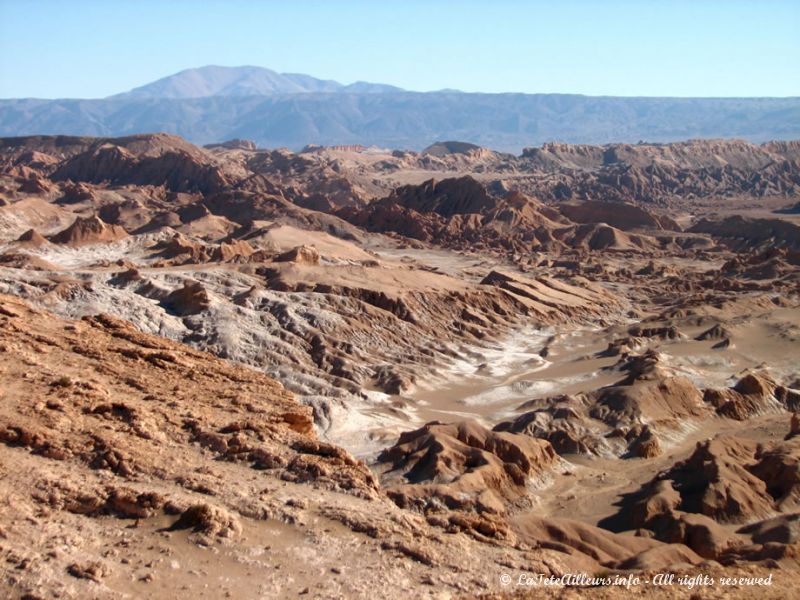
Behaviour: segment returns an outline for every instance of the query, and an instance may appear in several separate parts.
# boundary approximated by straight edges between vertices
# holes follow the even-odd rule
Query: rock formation
[[[50,241],[57,244],[62,244],[72,246],[77,246],[106,243],[117,241],[127,237],[128,233],[122,227],[105,223],[97,216],[83,218],[78,218],[66,229],[56,234],[50,238]]]
[[[555,453],[548,442],[510,433],[493,432],[469,421],[451,424],[430,423],[417,430],[402,434],[396,445],[383,451],[378,458],[378,463],[388,466],[383,478],[388,486],[387,494],[401,507],[425,509],[439,504],[450,509],[494,513],[504,513],[506,504],[526,494],[528,481],[546,477],[555,460]]]
[[[34,137],[0,140],[0,488],[0,548],[7,574],[0,587],[9,597],[95,597],[181,595],[200,586],[214,597],[298,596],[387,597],[504,593],[500,574],[704,572],[773,574],[780,594],[800,567],[797,554],[800,252],[795,246],[796,214],[781,210],[794,200],[799,152],[796,144],[723,141],[600,146],[552,144],[515,156],[456,142],[438,142],[422,153],[345,145],[266,150],[238,141],[198,148],[174,136],[159,134],[116,138]],[[573,588],[558,594],[623,593]]]

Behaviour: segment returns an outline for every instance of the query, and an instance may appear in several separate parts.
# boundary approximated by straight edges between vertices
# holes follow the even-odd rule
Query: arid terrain
[[[264,150],[243,139],[200,148],[170,134],[110,138],[47,136],[0,138],[0,591],[9,598],[492,598],[521,597],[792,598],[800,570],[800,141],[697,140],[668,144],[544,145],[513,155],[461,142],[439,142],[420,152],[346,146]],[[634,586],[522,584],[526,577],[639,577]],[[646,583],[662,573],[715,578],[709,586]]]

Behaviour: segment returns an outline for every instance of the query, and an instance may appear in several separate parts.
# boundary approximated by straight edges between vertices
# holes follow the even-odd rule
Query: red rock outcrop
[[[85,151],[70,158],[59,166],[51,176],[54,181],[70,180],[74,182],[146,185],[162,185],[173,192],[196,191],[209,194],[218,191],[231,184],[228,177],[208,153],[176,137],[163,134],[155,134],[112,139],[100,139]]]
[[[558,210],[571,221],[582,224],[591,223],[605,223],[615,228],[627,231],[638,229],[665,229],[680,230],[679,226],[672,220],[666,217],[658,216],[643,208],[632,204],[597,201],[587,201],[579,204],[565,203],[558,205]]]
[[[483,185],[470,176],[438,181],[431,180],[417,186],[403,186],[385,198],[371,203],[364,208],[350,207],[342,209],[336,213],[354,224],[371,231],[396,233],[412,238],[453,247],[516,249],[557,246],[558,242],[553,237],[553,229],[569,222],[556,211],[545,206],[536,200],[515,192],[508,193],[502,199],[489,195]]]
[[[78,218],[66,229],[52,236],[49,241],[58,244],[63,244],[73,246],[80,246],[89,244],[108,243],[120,240],[128,237],[128,233],[122,227],[115,225],[110,225],[101,220],[97,215],[85,218]]]
[[[320,260],[320,256],[319,251],[315,248],[310,246],[300,245],[284,253],[274,257],[274,261],[279,262],[292,262],[311,265],[318,264]]]
[[[527,493],[527,480],[544,477],[554,464],[556,455],[548,442],[510,433],[492,432],[473,422],[466,421],[453,424],[430,423],[417,430],[403,433],[395,445],[383,451],[378,459],[378,463],[387,466],[383,478],[389,496],[400,506],[424,510],[426,506],[437,503],[446,508],[491,513],[505,513],[507,503],[515,501]]]
[[[510,431],[548,440],[559,453],[569,454],[610,455],[652,458],[662,453],[661,433],[680,432],[689,420],[706,418],[710,412],[703,402],[703,394],[691,381],[663,367],[656,352],[625,357],[616,368],[626,374],[618,383],[590,392],[530,400],[517,409],[528,411],[513,419],[499,423],[494,429],[498,431]]]
[[[718,389],[705,389],[704,394],[704,401],[713,406],[719,415],[738,420],[744,420],[760,414],[785,410],[795,411],[800,409],[800,393],[784,386],[779,385],[765,372],[751,372],[742,377],[732,388]]]
[[[800,226],[785,220],[777,219],[756,219],[734,215],[718,221],[702,219],[690,228],[689,232],[710,234],[735,250],[755,249],[777,246],[794,250],[800,250]]]
[[[228,262],[238,260],[245,260],[254,254],[256,250],[245,240],[238,240],[230,242],[224,242],[214,249],[212,256],[212,260],[223,262]]]
[[[542,183],[536,183],[527,191],[545,199],[577,198],[663,204],[667,206],[675,197],[696,197],[745,195],[756,196],[791,195],[799,183],[797,141],[756,145],[739,140],[693,140],[668,144],[610,144],[605,146],[553,143],[524,150],[520,161],[530,170],[561,171],[561,177]]]
[[[211,304],[211,300],[205,287],[200,282],[186,280],[182,287],[178,288],[169,294],[162,302],[165,307],[176,314],[182,316],[198,313],[208,309]]]
[[[17,240],[17,242],[23,245],[33,247],[40,247],[47,244],[48,240],[37,231],[34,229],[30,229],[21,235]]]

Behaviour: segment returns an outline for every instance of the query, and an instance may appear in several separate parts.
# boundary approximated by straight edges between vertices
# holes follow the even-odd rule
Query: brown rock
[[[242,532],[241,522],[225,509],[207,504],[197,504],[187,508],[170,528],[171,530],[190,529],[194,532],[203,535],[206,539],[221,538],[232,539]]]
[[[81,579],[88,579],[96,582],[100,582],[102,578],[107,575],[107,569],[101,562],[89,562],[84,564],[74,563],[68,566],[67,572],[74,577]]]
[[[738,420],[744,420],[753,416],[783,409],[774,396],[776,386],[775,382],[765,373],[747,373],[733,388],[723,389],[705,389],[703,397],[704,401],[714,407],[719,415]]]
[[[238,240],[230,243],[221,243],[214,251],[212,255],[212,260],[223,262],[228,262],[240,259],[245,259],[254,254],[255,250],[247,241],[242,240]]]
[[[313,265],[318,264],[320,259],[320,255],[318,250],[312,246],[303,246],[298,246],[284,253],[279,255],[273,259],[277,262],[296,262],[294,263]]]
[[[383,477],[388,493],[399,505],[411,508],[426,505],[434,498],[447,508],[469,508],[480,512],[501,513],[505,511],[505,503],[526,494],[526,481],[544,475],[553,464],[556,454],[548,442],[521,435],[491,431],[470,420],[448,425],[432,422],[417,430],[402,434],[396,445],[383,451],[377,461],[388,468]]]
[[[30,229],[21,235],[16,241],[27,246],[36,247],[40,247],[49,243],[47,239],[34,229]]]
[[[108,225],[96,216],[84,218],[78,218],[66,229],[54,235],[50,239],[53,243],[62,244],[73,246],[80,246],[88,244],[105,243],[113,242],[127,237],[128,235],[124,228],[116,225]]]
[[[199,282],[186,280],[182,287],[178,288],[169,294],[162,302],[165,307],[177,314],[182,316],[198,313],[208,309],[211,305],[211,301],[207,291],[203,285]]]

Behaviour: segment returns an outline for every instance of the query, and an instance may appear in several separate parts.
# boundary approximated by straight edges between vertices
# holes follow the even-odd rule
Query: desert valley
[[[358,146],[309,146],[300,151],[260,148],[244,139],[198,147],[172,134],[147,134],[111,138],[32,136],[0,138],[0,552],[3,596],[20,598],[521,597],[789,598],[800,566],[800,141],[697,140],[662,144],[544,144],[513,155],[462,142],[438,142],[419,152]],[[520,577],[576,575],[648,579],[664,573],[714,576],[712,586],[519,586]],[[727,586],[722,577],[751,578]]]

